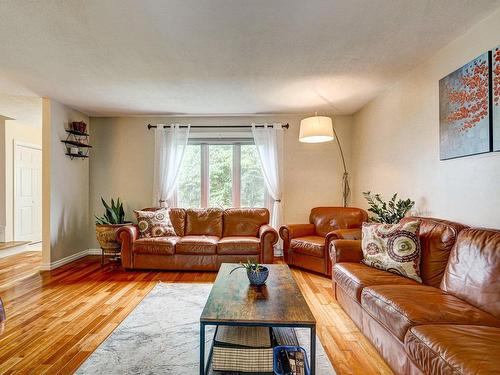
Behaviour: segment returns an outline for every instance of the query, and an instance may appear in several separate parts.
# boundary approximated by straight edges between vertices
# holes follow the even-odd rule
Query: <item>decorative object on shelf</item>
[[[70,126],[72,130],[78,133],[84,134],[86,131],[87,124],[86,123],[82,121],[77,121],[79,122],[72,122]]]
[[[66,129],[67,135],[67,139],[60,141],[66,145],[66,155],[71,157],[71,159],[76,158],[89,158],[89,149],[93,147],[88,144],[89,135],[90,134],[86,133],[87,125],[85,122],[79,121],[81,122],[73,122],[69,125],[69,129]]]
[[[115,202],[112,198],[109,206],[101,196],[101,200],[105,209],[105,214],[100,217],[96,216],[96,237],[100,245],[102,251],[101,256],[101,265],[104,264],[105,255],[111,255],[113,260],[119,260],[119,255],[121,248],[121,246],[116,237],[116,231],[121,227],[132,224],[130,222],[125,220],[123,205],[119,198]]]
[[[234,268],[230,273],[231,275],[236,269],[246,268],[248,278],[251,285],[259,286],[264,285],[269,275],[269,269],[266,267],[258,263],[252,262],[248,259],[247,263],[240,263],[240,266]]]
[[[350,194],[349,177],[341,144],[338,136],[332,123],[332,119],[330,117],[322,116],[318,116],[316,112],[315,117],[309,117],[302,120],[300,124],[299,141],[306,143],[319,143],[331,141],[335,139],[337,143],[339,150],[343,166],[342,189],[342,196],[343,206],[347,208],[348,199]]]
[[[492,52],[492,106],[493,104],[492,113],[493,135],[493,151],[500,151],[500,46],[495,48]]]
[[[377,223],[396,224],[403,218],[410,209],[414,206],[415,202],[410,199],[397,199],[397,194],[396,192],[388,202],[383,201],[380,194],[376,194],[372,195],[370,191],[363,192],[363,195],[367,201],[370,207],[368,211],[376,215],[371,217],[370,220]]]

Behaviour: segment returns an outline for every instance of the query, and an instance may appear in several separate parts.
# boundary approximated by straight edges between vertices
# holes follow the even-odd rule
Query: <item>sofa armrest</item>
[[[261,263],[273,263],[274,255],[274,246],[278,241],[279,237],[277,231],[269,225],[266,224],[261,226],[259,230],[259,235],[261,246]]]
[[[279,230],[280,236],[283,240],[290,240],[294,238],[306,236],[315,234],[315,228],[314,224],[290,224],[288,225],[281,226]]]
[[[137,241],[139,231],[137,225],[129,225],[118,228],[116,236],[118,241],[121,245],[121,256],[122,266],[125,268],[133,268],[133,257],[132,250],[134,241]]]
[[[363,255],[361,245],[361,240],[350,240],[338,239],[332,241],[330,249],[332,264],[343,262],[348,262],[359,263],[363,259]]]
[[[279,234],[283,242],[283,255],[285,262],[289,262],[289,252],[290,240],[294,238],[310,235],[315,235],[315,228],[314,224],[290,224],[281,226],[279,230]]]
[[[339,239],[352,240],[361,240],[362,236],[362,232],[361,228],[355,228],[353,229],[339,229],[334,231]]]

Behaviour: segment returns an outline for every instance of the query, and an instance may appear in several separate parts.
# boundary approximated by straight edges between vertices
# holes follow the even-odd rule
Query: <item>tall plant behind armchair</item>
[[[398,223],[414,205],[416,203],[410,199],[397,199],[397,193],[394,194],[390,200],[386,202],[381,198],[380,194],[376,194],[372,195],[370,191],[362,192],[370,207],[368,211],[376,215],[370,217],[370,220],[374,222],[392,224]]]

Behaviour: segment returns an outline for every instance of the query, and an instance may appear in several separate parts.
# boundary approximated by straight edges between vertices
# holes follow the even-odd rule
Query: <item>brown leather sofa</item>
[[[337,240],[332,243],[333,281],[334,292],[338,302],[397,374],[487,374],[500,373],[500,230],[466,228],[461,224],[430,218],[404,218],[405,221],[417,219],[422,220],[420,237],[422,249],[421,271],[423,284],[394,274],[360,264],[362,258],[361,241]]]
[[[172,208],[170,212],[170,219],[177,235],[169,237],[139,238],[137,226],[129,226],[120,228],[117,232],[117,236],[122,246],[121,255],[123,267],[127,269],[193,270],[200,271],[217,271],[222,263],[237,263],[249,260],[264,263],[273,263],[273,247],[278,240],[278,233],[269,224],[269,210],[262,208],[243,209],[233,208],[224,210],[215,208],[203,209],[190,209]]]
[[[331,262],[329,251],[331,241],[335,239],[361,239],[361,224],[369,218],[365,210],[357,208],[333,207],[316,207],[311,210],[309,218],[309,224],[292,224],[282,226],[279,230],[280,236],[283,240],[284,259],[287,264],[303,268],[309,270],[327,275],[331,275]]]

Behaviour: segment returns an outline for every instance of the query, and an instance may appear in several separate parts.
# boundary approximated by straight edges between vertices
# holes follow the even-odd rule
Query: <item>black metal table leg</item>
[[[200,323],[200,372],[199,370],[200,375],[204,375],[205,373],[205,325],[204,323]]]
[[[310,329],[310,352],[311,350],[310,357],[310,365],[311,375],[315,375],[316,359],[316,327],[314,324]]]

